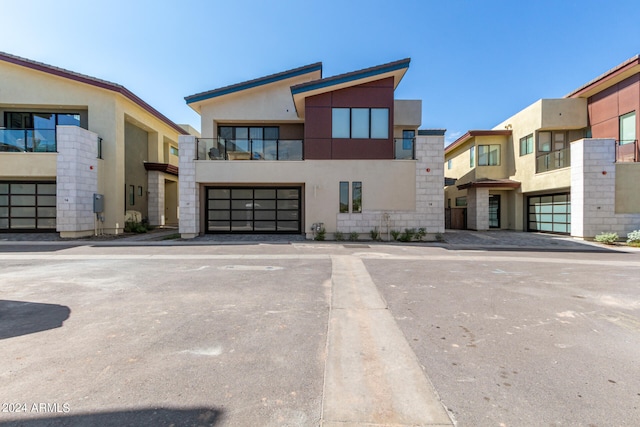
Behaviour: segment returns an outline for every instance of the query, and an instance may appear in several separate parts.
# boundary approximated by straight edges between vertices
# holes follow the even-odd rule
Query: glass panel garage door
[[[0,182],[0,232],[23,232],[46,231],[56,231],[56,182]]]
[[[570,194],[569,193],[558,194],[534,196],[528,198],[528,227],[529,231],[534,231],[565,234],[571,233],[571,213]]]
[[[207,187],[207,233],[301,233],[301,187],[258,187],[254,188],[240,187]]]

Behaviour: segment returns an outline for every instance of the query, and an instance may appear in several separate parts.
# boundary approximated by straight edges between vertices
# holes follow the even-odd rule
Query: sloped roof
[[[508,136],[512,134],[512,130],[470,130],[446,147],[445,148],[445,154],[456,148],[460,146],[470,139],[477,136]]]
[[[4,52],[0,52],[0,60],[10,63],[53,75],[65,78],[118,93],[124,96],[175,130],[180,134],[188,134],[185,130],[123,86],[115,83],[46,64],[17,56],[9,54]]]
[[[640,72],[640,55],[635,55],[635,56],[627,60],[615,67],[583,85],[565,96],[565,98],[575,98],[580,97],[587,98],[615,84],[636,73]]]

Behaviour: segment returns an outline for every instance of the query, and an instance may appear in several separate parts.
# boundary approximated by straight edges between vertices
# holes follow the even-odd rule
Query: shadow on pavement
[[[61,327],[66,319],[68,319],[71,311],[69,307],[61,305],[27,302],[4,300],[0,300],[0,339],[5,339],[34,333]]]
[[[221,421],[222,411],[218,409],[208,408],[176,409],[165,408],[151,409],[128,410],[90,414],[69,415],[69,414],[45,418],[4,421],[0,421],[0,427],[53,427],[66,426],[135,427],[167,427],[171,426],[202,427],[214,426]],[[65,406],[59,405],[56,409],[64,412]],[[27,412],[31,409],[27,406]]]

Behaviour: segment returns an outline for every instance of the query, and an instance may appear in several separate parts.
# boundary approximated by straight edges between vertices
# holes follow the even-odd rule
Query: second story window
[[[623,115],[619,117],[619,144],[622,145],[629,144],[635,142],[636,138],[636,116],[635,111],[628,113]]]
[[[474,168],[475,166],[475,146],[471,146],[470,149],[470,168]]]
[[[527,136],[520,139],[520,156],[521,156],[532,153],[534,145],[533,140],[533,134],[531,134]]]
[[[493,145],[478,145],[478,166],[496,166],[500,165],[500,145],[497,144]]]
[[[389,108],[332,108],[332,138],[355,139],[387,139],[389,136]]]

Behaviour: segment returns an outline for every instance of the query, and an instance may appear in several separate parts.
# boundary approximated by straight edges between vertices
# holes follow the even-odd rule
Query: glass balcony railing
[[[563,168],[571,166],[570,157],[570,148],[566,148],[561,150],[553,151],[537,157],[536,162],[536,173],[540,173]]]
[[[0,152],[57,152],[56,139],[56,129],[0,129]]]
[[[275,140],[229,139],[216,138],[198,138],[197,143],[197,160],[287,160],[292,161],[299,160],[303,160],[303,140],[285,140],[281,139]]]
[[[404,159],[415,159],[415,138],[395,138],[394,141],[394,158],[399,160]]]
[[[616,162],[640,162],[640,147],[637,140],[621,140],[616,142]]]

